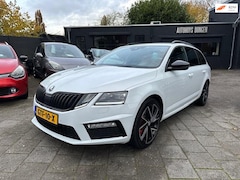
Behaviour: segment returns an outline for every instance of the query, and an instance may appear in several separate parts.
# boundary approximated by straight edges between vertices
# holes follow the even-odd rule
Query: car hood
[[[16,68],[18,65],[19,64],[17,59],[0,59],[0,74],[4,74],[13,72]]]
[[[80,67],[69,70],[62,71],[54,74],[50,76],[40,83],[46,88],[46,92],[51,94],[55,92],[61,91],[65,92],[88,93],[100,92],[121,91],[126,90],[132,87],[145,82],[153,79],[156,75],[156,69],[133,68],[110,66],[97,66],[94,65],[90,66]]]
[[[64,58],[52,57],[48,57],[49,62],[50,61],[53,61],[61,65],[64,69],[68,69],[73,68],[79,66],[90,65],[90,61],[88,59],[84,58]]]

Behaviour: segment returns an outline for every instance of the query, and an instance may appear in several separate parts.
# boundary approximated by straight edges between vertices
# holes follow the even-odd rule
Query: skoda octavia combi
[[[184,42],[176,41],[170,43],[151,43],[122,46],[112,51],[94,64],[90,66],[80,67],[59,72],[52,75],[42,81],[37,89],[34,99],[34,117],[32,121],[38,128],[55,138],[74,145],[97,145],[101,144],[130,143],[138,148],[146,148],[153,142],[157,135],[161,121],[162,121],[183,109],[193,103],[200,105],[205,105],[207,100],[211,75],[210,67],[201,51],[192,45]]]

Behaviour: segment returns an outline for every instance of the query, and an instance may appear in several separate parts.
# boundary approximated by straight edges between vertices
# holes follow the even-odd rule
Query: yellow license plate
[[[56,125],[58,124],[58,115],[54,113],[48,111],[38,107],[36,107],[36,116],[37,116],[47,121]]]

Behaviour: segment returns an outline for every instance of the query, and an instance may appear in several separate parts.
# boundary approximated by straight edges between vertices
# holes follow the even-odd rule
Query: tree
[[[209,13],[208,11],[209,5],[203,1],[196,1],[190,0],[192,1],[189,1],[185,3],[182,3],[186,6],[186,10],[187,12],[194,21],[195,22],[197,23],[206,22],[208,21],[208,17]]]
[[[163,23],[176,23],[193,22],[193,20],[188,14],[186,10],[186,6],[182,5],[179,1],[180,0],[141,0],[133,4],[128,12],[128,17],[130,21],[131,24],[148,24],[152,21],[160,21]]]
[[[108,21],[106,15],[104,15],[101,20],[101,24],[99,25],[108,25]]]
[[[42,15],[40,10],[37,10],[35,13],[35,22],[34,33],[37,34],[41,34],[45,33],[45,24],[44,24]]]
[[[123,25],[127,24],[127,18],[126,20],[127,15],[126,13],[114,12],[111,13],[103,16],[101,20],[101,24],[99,25]]]
[[[1,35],[20,36],[36,36],[39,34],[34,33],[34,21],[30,20],[30,15],[29,17],[28,13],[21,13],[20,11],[20,7],[16,5],[16,0],[15,0],[12,2],[11,0],[8,5],[5,1],[6,0],[0,0],[0,18],[1,16],[0,23],[0,33]]]

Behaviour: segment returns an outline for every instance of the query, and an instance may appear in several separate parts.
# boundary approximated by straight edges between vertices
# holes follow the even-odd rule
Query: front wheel
[[[154,98],[149,98],[142,104],[137,114],[134,125],[131,140],[131,144],[137,148],[142,149],[147,147],[153,142],[157,135],[162,114],[162,108],[157,100],[153,99]]]
[[[206,103],[208,98],[209,88],[209,81],[206,81],[203,88],[201,95],[197,101],[196,100],[196,104],[200,106],[204,106]]]

